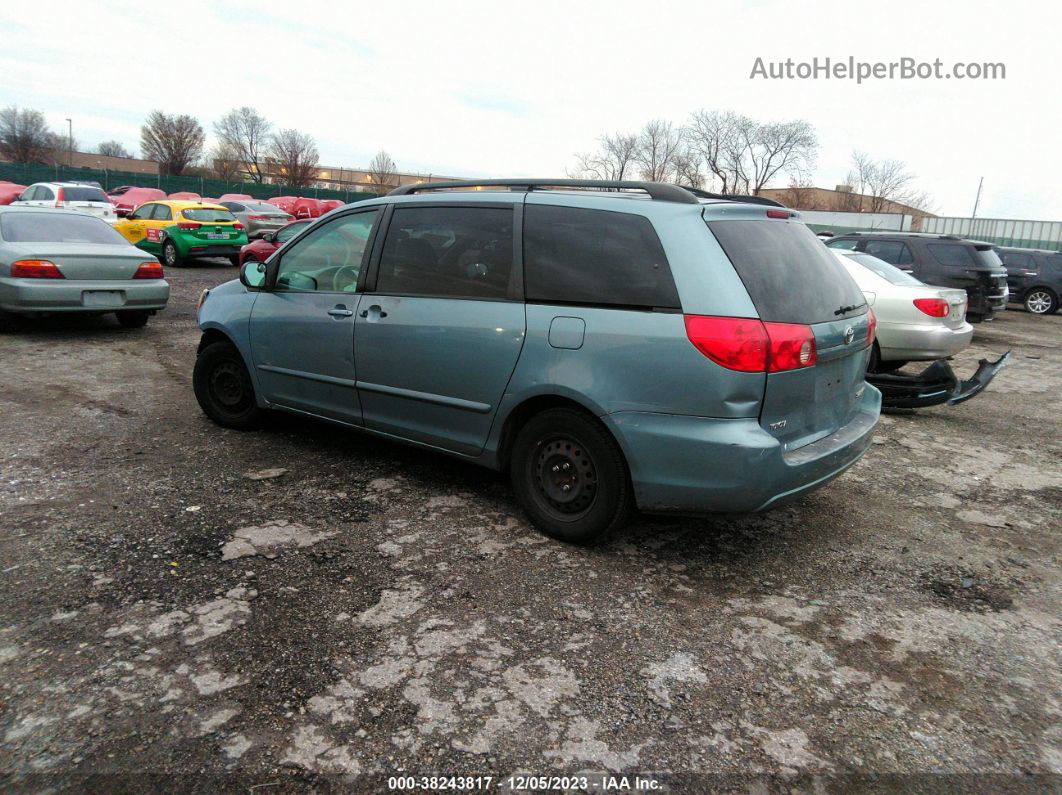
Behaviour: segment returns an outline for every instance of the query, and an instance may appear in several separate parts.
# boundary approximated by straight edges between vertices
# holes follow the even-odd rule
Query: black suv
[[[992,318],[995,311],[1005,309],[1007,301],[1007,273],[996,253],[994,244],[970,240],[951,235],[928,234],[904,232],[858,232],[840,235],[827,241],[826,246],[868,253],[910,273],[923,282],[932,285],[965,289],[968,294],[967,318],[971,323]]]
[[[1027,311],[1042,315],[1055,313],[1059,307],[1059,297],[1062,293],[1062,252],[1045,250],[1008,247],[998,247],[997,251],[1007,271],[1011,301],[1022,303]]]

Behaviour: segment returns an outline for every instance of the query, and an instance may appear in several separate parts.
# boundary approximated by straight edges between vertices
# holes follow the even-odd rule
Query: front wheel
[[[146,325],[150,316],[150,312],[146,311],[122,311],[116,313],[117,320],[122,327],[127,328],[140,328]]]
[[[584,544],[598,542],[627,521],[632,509],[632,489],[622,452],[607,430],[594,418],[574,409],[551,409],[534,416],[519,432],[515,440],[510,461],[511,480],[517,499],[537,527],[545,534],[566,542]]]
[[[181,258],[175,244],[169,240],[164,243],[162,251],[164,264],[168,267],[176,267],[181,264]]]
[[[1058,299],[1048,290],[1041,288],[1035,288],[1027,293],[1023,301],[1024,306],[1027,311],[1031,313],[1041,315],[1052,314],[1058,310]]]
[[[193,386],[195,395],[204,413],[219,425],[239,430],[250,430],[259,426],[264,413],[257,405],[253,385],[240,353],[233,345],[227,342],[216,342],[207,346],[197,357],[193,374]]]

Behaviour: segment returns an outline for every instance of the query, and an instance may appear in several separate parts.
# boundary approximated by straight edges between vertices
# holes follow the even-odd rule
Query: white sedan
[[[965,319],[968,298],[965,290],[926,285],[909,274],[873,256],[858,252],[833,250],[835,255],[859,286],[877,318],[877,335],[868,370],[872,372],[891,372],[911,361],[929,361],[951,357],[968,347],[973,334],[973,328]]]

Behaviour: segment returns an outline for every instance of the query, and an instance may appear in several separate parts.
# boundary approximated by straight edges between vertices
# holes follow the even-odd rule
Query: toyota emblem
[[[854,339],[855,335],[855,331],[852,326],[848,326],[845,330],[843,335],[844,341],[846,345],[850,344]]]

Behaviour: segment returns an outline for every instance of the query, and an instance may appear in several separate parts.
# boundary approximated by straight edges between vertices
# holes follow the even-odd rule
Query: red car
[[[336,199],[329,199],[327,200],[321,200],[320,204],[322,205],[324,214],[344,205],[343,201]]]
[[[263,237],[254,240],[241,248],[239,259],[240,266],[249,261],[263,262],[275,251],[285,243],[299,233],[307,224],[311,223],[312,219],[306,219],[292,222],[274,232],[268,233]]]
[[[322,215],[327,211],[322,208],[322,202],[316,199],[303,197],[299,197],[293,205],[292,209],[286,211],[298,218],[316,218]]]
[[[116,214],[120,217],[125,217],[142,204],[150,201],[167,200],[167,195],[162,190],[155,188],[149,188],[124,186],[120,188],[116,188],[107,194],[109,199],[116,209]]]
[[[25,186],[5,181],[0,182],[0,183],[0,205],[8,205],[19,198],[19,197],[26,188]]]
[[[188,200],[197,201],[201,200],[201,196],[197,193],[191,192],[177,192],[169,194],[169,199],[180,200]]]
[[[293,209],[298,197],[290,196],[279,196],[266,199],[264,201],[275,206],[289,214],[294,215]]]
[[[252,196],[246,194],[226,193],[219,197],[219,201],[228,201],[253,200]]]

